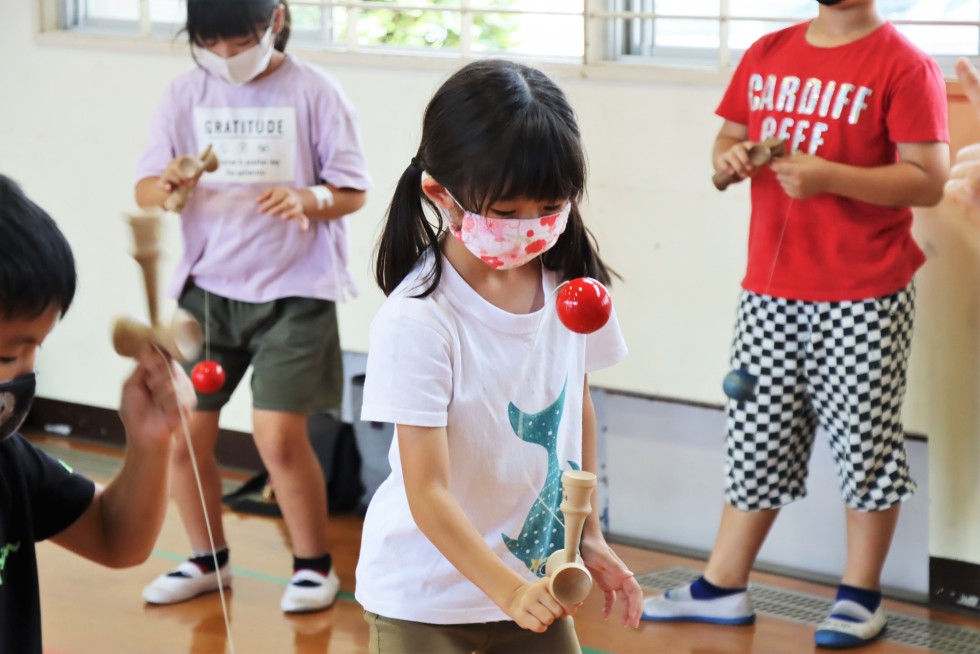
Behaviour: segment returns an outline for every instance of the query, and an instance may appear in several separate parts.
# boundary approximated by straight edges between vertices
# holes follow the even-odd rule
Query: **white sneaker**
[[[691,594],[690,585],[673,589],[660,596],[649,597],[644,600],[642,619],[649,621],[672,622],[699,622],[728,625],[749,625],[755,622],[755,612],[748,592],[744,591],[723,597],[703,600],[694,599]]]
[[[315,571],[306,569],[295,572],[281,599],[281,611],[288,613],[311,612],[327,609],[334,603],[340,588],[340,581],[332,567],[330,572],[325,576]]]
[[[218,572],[205,572],[197,565],[189,561],[184,561],[174,569],[158,577],[143,589],[142,596],[146,602],[154,604],[171,604],[185,601],[205,593],[217,591],[220,583],[224,588],[230,588],[232,581],[232,573],[228,564],[220,568]]]
[[[859,603],[849,600],[842,600],[835,603],[828,618],[820,624],[815,634],[815,644],[820,647],[835,649],[844,649],[858,647],[868,644],[882,634],[886,625],[886,616],[881,606],[873,613]]]

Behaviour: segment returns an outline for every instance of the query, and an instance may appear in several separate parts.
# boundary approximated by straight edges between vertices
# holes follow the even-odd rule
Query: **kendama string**
[[[569,282],[565,281],[559,284],[548,294],[543,305],[540,318],[530,347],[523,363],[521,372],[515,379],[520,380],[527,380],[532,358],[537,349],[545,321],[551,316],[546,313],[550,310],[556,311],[556,300],[559,290]],[[520,468],[523,474],[523,479],[534,494],[536,504],[540,504],[555,520],[564,529],[565,525],[564,520],[556,513],[554,509],[545,502],[540,490],[535,487],[531,478],[531,473],[528,465],[521,465]],[[524,442],[523,431],[524,414],[521,410],[518,421],[517,436]],[[517,389],[521,384],[517,383],[513,395],[517,398]]]
[[[190,459],[201,502],[207,532],[215,567],[215,571],[218,576],[218,588],[223,614],[228,644],[231,654],[235,654],[235,647],[230,622],[229,612],[224,592],[224,585],[221,575],[213,533],[209,517],[197,461],[190,437],[189,420],[185,408],[178,403],[178,410],[185,442]],[[164,361],[176,396],[177,393],[177,383],[173,373],[171,361],[155,342],[153,347]]]

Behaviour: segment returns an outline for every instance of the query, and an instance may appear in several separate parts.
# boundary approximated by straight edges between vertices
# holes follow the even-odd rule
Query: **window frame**
[[[794,18],[763,16],[729,16],[729,0],[719,0],[719,16],[659,14],[655,12],[609,10],[594,8],[605,0],[583,0],[583,53],[581,57],[547,57],[505,53],[491,53],[495,57],[529,60],[563,75],[591,79],[713,83],[729,79],[744,50],[730,48],[728,34],[731,23],[753,21],[794,23]],[[459,6],[444,10],[462,13],[460,47],[451,51],[429,51],[393,46],[359,46],[354,21],[349,22],[347,43],[313,45],[303,38],[292,41],[290,49],[315,62],[324,64],[446,71],[487,55],[474,53],[467,27],[477,13],[579,16],[579,12],[545,11],[475,7],[472,0],[459,0]],[[140,0],[139,33],[132,34],[132,21],[96,21],[97,29],[70,27],[68,17],[78,18],[78,4],[86,0],[34,0],[36,11],[36,40],[41,43],[99,48],[172,52],[187,49],[186,40],[174,36],[181,26],[167,23],[152,24],[149,20],[149,0]],[[609,52],[615,45],[615,19],[654,19],[658,18],[689,19],[718,23],[719,48],[661,48],[660,52],[671,54],[668,64],[656,60],[663,57],[617,54],[614,60]],[[290,6],[316,6],[354,11],[365,8],[393,8],[368,0],[291,0]],[[892,20],[894,25],[964,26],[980,28],[980,15],[977,21],[924,21]],[[930,55],[939,63],[947,77],[951,79],[953,64],[960,55]],[[400,0],[397,8],[428,9],[433,7]]]

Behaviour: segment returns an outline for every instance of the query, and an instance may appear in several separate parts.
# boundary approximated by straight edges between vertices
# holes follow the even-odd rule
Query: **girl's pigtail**
[[[438,233],[429,222],[424,212],[421,182],[423,169],[415,158],[399,178],[391,203],[387,209],[386,219],[376,252],[375,279],[385,295],[390,295],[413,269],[426,248],[433,248],[435,267],[429,279],[425,280],[425,287],[418,297],[423,297],[431,293],[441,276],[441,258],[438,246]]]

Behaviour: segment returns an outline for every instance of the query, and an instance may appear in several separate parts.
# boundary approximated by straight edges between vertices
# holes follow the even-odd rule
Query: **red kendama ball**
[[[205,394],[215,393],[222,388],[226,378],[225,372],[222,366],[215,361],[208,360],[204,360],[195,365],[192,371],[191,378],[193,385],[198,392]]]
[[[571,280],[561,287],[558,293],[556,309],[560,320],[567,328],[576,333],[587,334],[593,333],[604,326],[608,321],[612,311],[612,303],[607,291],[601,283],[591,278],[584,277]]]

